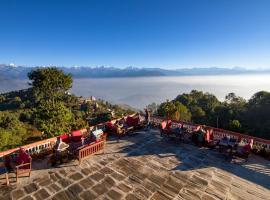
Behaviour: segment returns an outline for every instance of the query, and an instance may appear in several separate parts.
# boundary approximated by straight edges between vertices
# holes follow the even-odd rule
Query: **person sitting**
[[[63,162],[63,158],[67,157],[67,153],[68,153],[67,151],[69,147],[69,145],[63,142],[61,138],[59,137],[57,137],[57,140],[55,145],[54,148],[55,153],[54,157],[55,159],[53,163],[52,161],[52,165],[54,165],[58,162],[56,161],[60,161],[61,164]]]

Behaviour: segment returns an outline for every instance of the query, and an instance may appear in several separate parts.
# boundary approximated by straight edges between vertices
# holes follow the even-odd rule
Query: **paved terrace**
[[[229,200],[234,199],[241,200],[270,199],[270,162],[256,156],[252,155],[248,162],[244,163],[239,160],[234,163],[226,158],[216,150],[212,150],[205,148],[201,148],[188,144],[183,144],[159,137],[159,130],[152,130],[149,132],[140,132],[135,136],[127,136],[123,138],[118,142],[115,138],[109,138],[106,148],[105,154],[95,155],[86,160],[79,166],[73,162],[63,165],[58,168],[51,168],[47,165],[46,160],[34,162],[31,178],[21,178],[18,184],[13,183],[9,186],[0,185],[0,199],[21,199],[25,200],[40,199],[50,199],[54,200],[77,199],[85,200],[98,199],[125,199],[129,200],[146,199],[160,200],[169,199],[213,200],[218,199]]]

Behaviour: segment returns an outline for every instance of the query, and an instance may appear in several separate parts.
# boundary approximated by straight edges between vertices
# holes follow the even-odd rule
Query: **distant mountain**
[[[142,68],[128,67],[123,69],[111,67],[58,67],[65,72],[72,74],[74,78],[95,78],[118,77],[136,77],[159,76],[176,76],[199,75],[224,75],[243,74],[247,74],[270,73],[270,70],[250,70],[238,67],[230,69],[228,68],[215,67],[207,68],[187,68],[170,70],[158,68]],[[31,71],[34,68],[30,67],[20,66],[0,64],[0,80],[11,79],[27,79],[27,73]]]

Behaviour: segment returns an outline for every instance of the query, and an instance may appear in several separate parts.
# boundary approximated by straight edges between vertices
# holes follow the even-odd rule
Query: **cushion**
[[[71,134],[71,138],[72,142],[80,142],[81,140],[81,138],[83,135],[80,130],[76,130],[78,131],[73,131]]]

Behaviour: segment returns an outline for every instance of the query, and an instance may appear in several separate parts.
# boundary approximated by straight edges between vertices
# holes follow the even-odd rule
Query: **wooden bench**
[[[90,156],[95,154],[101,151],[103,151],[104,154],[105,144],[105,140],[102,140],[96,143],[92,144],[91,144],[79,150],[78,158],[79,162],[79,166],[80,165],[82,161]]]

